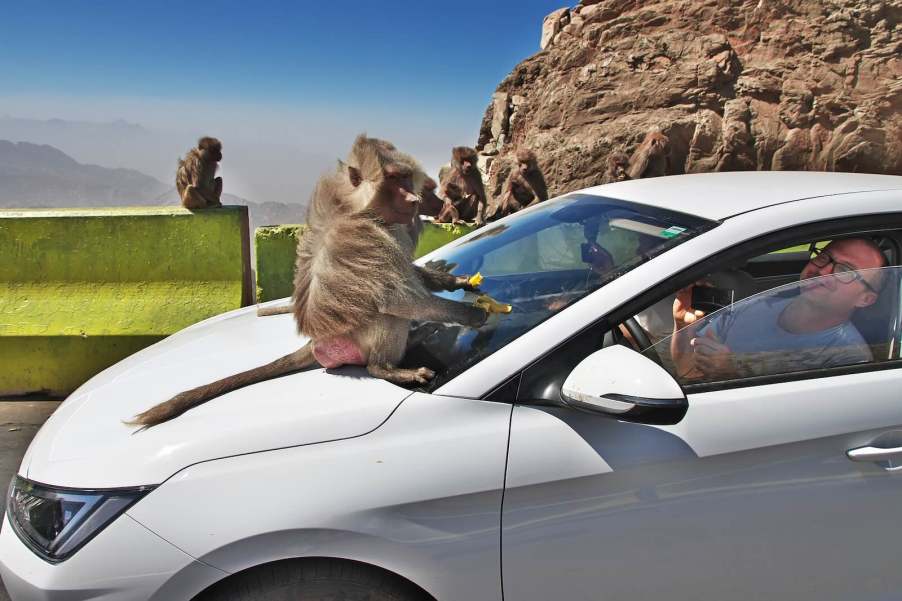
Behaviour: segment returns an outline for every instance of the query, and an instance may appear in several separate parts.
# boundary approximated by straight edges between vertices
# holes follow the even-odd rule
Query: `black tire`
[[[212,586],[196,597],[194,601],[429,601],[433,599],[421,589],[395,575],[361,563],[344,560],[317,558],[315,559],[281,561],[251,569],[234,575]]]

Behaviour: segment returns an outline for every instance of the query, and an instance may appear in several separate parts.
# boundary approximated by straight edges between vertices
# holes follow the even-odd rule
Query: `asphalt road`
[[[2,508],[5,512],[7,485],[17,470],[28,445],[42,424],[57,407],[60,402],[52,401],[0,401],[0,491],[2,491]],[[11,601],[4,587],[0,586],[0,601]]]

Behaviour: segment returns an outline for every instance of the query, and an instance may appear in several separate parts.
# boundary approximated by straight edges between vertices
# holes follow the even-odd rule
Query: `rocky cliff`
[[[499,84],[484,118],[477,143],[490,192],[497,196],[519,146],[535,150],[552,195],[602,182],[608,156],[618,151],[631,156],[649,131],[659,131],[667,136],[666,174],[719,170],[828,170],[902,174],[902,0],[583,0],[578,6],[557,10],[544,20],[541,51],[521,63]]]

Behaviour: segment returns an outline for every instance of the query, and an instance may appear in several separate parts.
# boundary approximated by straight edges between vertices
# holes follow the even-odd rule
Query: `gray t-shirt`
[[[719,341],[728,346],[732,352],[741,376],[774,374],[855,364],[872,361],[872,354],[866,342],[853,324],[848,321],[826,330],[811,333],[793,334],[780,327],[779,318],[785,308],[794,299],[790,298],[771,297],[764,299],[751,299],[732,309],[727,308],[712,316],[709,322],[701,327],[696,335],[703,336],[710,327]]]

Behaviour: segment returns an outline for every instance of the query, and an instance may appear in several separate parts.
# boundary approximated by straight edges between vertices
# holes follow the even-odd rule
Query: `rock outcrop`
[[[631,155],[649,131],[659,130],[669,138],[666,174],[729,170],[828,170],[902,174],[902,0],[583,0],[577,7],[556,10],[543,21],[541,51],[518,65],[499,85],[486,112],[477,142],[491,195],[497,196],[519,146],[535,150],[552,195],[602,182],[607,156],[615,151]]]

